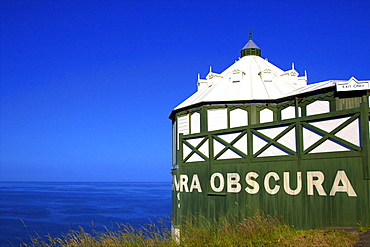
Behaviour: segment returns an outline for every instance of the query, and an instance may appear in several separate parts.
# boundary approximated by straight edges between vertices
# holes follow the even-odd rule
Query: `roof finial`
[[[247,44],[245,45],[241,51],[241,57],[253,55],[256,56],[261,56],[261,51],[259,47],[253,42],[252,37],[252,28],[250,28],[249,36],[249,40]]]

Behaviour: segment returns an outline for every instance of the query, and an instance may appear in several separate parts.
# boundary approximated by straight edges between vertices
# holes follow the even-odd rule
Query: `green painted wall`
[[[276,213],[283,216],[288,224],[301,228],[312,228],[334,226],[358,226],[358,222],[365,225],[370,223],[369,206],[370,181],[362,178],[363,173],[361,157],[344,157],[335,159],[315,159],[302,161],[299,167],[295,161],[278,162],[272,161],[258,162],[253,164],[243,163],[237,163],[214,165],[208,170],[207,166],[195,165],[182,168],[181,173],[188,175],[190,182],[193,174],[199,175],[202,192],[195,190],[191,192],[180,192],[180,208],[176,209],[182,215],[190,214],[195,215],[199,213],[210,219],[221,216],[227,216],[231,218],[237,216],[250,215],[259,210],[272,215]],[[215,192],[211,189],[210,182],[211,174],[220,172],[226,180],[227,173],[238,173],[240,177],[241,192],[236,193],[227,192],[227,186],[220,192]],[[345,172],[357,196],[348,196],[347,192],[337,192],[334,197],[329,195],[336,175],[339,170]],[[308,195],[307,188],[307,171],[320,171],[326,176],[322,184],[327,196],[320,196],[314,186],[314,195]],[[289,171],[291,181],[290,186],[293,190],[297,185],[296,172],[300,171],[302,175],[302,190],[296,195],[289,195],[284,191],[283,172]],[[275,183],[274,179],[270,179],[270,186],[280,185],[280,190],[274,195],[268,194],[264,188],[264,179],[266,174],[271,171],[276,172],[281,179]],[[255,172],[260,175],[254,180],[259,184],[260,188],[256,194],[250,194],[245,191],[247,184],[244,179],[246,174],[251,171]]]
[[[179,136],[180,148],[176,157],[178,168],[172,170],[173,182],[173,218],[175,226],[181,224],[182,216],[196,215],[200,214],[210,219],[218,218],[223,215],[232,220],[236,217],[240,220],[245,216],[251,215],[260,210],[272,215],[276,213],[282,216],[288,224],[304,229],[325,227],[342,226],[353,227],[370,224],[370,175],[369,104],[368,99],[369,91],[357,93],[352,98],[347,95],[338,95],[333,92],[300,98],[299,105],[302,109],[303,117],[283,121],[279,120],[281,105],[295,105],[298,101],[294,100],[267,106],[275,111],[274,118],[275,122],[262,124],[258,123],[257,109],[264,105],[243,105],[242,107],[252,113],[248,126],[209,132],[206,131],[206,113],[201,116],[202,132],[198,134]],[[228,133],[246,131],[248,138],[248,145],[251,145],[253,132],[265,128],[291,125],[295,127],[297,148],[292,155],[272,157],[256,157],[252,155],[252,147],[248,147],[248,156],[240,159],[214,160],[212,141],[215,136]],[[345,116],[359,118],[361,147],[351,146],[351,151],[320,153],[308,153],[302,146],[303,140],[302,127],[315,121],[334,119]],[[183,162],[181,144],[188,139],[201,137],[208,138],[210,155],[204,162]],[[323,114],[316,116],[306,116],[305,106],[315,101],[324,99],[330,101],[330,113]],[[284,185],[286,171],[289,172],[289,187],[293,190],[298,187],[297,172],[301,172],[301,190],[295,195],[288,194]],[[211,177],[215,174],[219,174],[214,180],[214,187],[220,187],[220,175],[224,180],[224,188],[218,192],[211,188]],[[271,194],[267,192],[266,187],[280,186],[276,194]],[[252,178],[252,182],[246,180],[246,173],[255,172],[259,176]],[[265,186],[265,177],[270,171],[280,178],[271,177]],[[196,111],[205,113],[210,106],[198,107]],[[228,174],[233,176],[229,182],[233,183],[228,192]],[[317,182],[318,176],[308,177],[317,174],[322,177],[323,183]],[[334,185],[337,191],[334,195],[329,195]],[[248,188],[254,192],[248,193],[245,189]],[[239,176],[239,180],[235,180],[235,173]],[[233,109],[238,106],[233,105],[228,107]],[[335,136],[328,134],[328,139]],[[185,113],[179,111],[178,116]],[[327,195],[319,195],[319,191]],[[258,184],[259,191],[254,185]]]

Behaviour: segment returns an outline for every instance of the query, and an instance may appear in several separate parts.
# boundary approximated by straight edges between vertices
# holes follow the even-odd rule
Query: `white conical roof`
[[[220,74],[210,72],[205,79],[198,79],[198,91],[191,96],[174,109],[179,109],[203,102],[225,102],[236,101],[259,100],[269,100],[281,98],[292,93],[295,89],[296,90],[307,85],[307,76],[298,77],[298,72],[293,68],[287,71],[284,71],[259,56],[244,56]]]

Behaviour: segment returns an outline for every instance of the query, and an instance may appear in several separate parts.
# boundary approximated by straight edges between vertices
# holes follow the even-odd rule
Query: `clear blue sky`
[[[321,1],[194,1],[127,0],[117,1],[75,1],[1,0],[1,160],[0,181],[170,181],[171,157],[171,122],[168,117],[172,109],[196,91],[197,72],[204,78],[212,65],[214,72],[221,72],[236,60],[242,47],[247,43],[249,29],[253,27],[253,39],[262,50],[262,56],[284,70],[290,69],[292,61],[300,74],[307,70],[310,83],[333,79],[349,79],[352,75],[359,79],[370,79],[370,2],[353,0]]]

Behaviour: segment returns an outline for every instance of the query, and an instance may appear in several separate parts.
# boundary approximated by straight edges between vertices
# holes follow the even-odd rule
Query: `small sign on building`
[[[370,89],[370,82],[368,81],[358,81],[356,78],[352,77],[347,81],[345,82],[338,82],[336,83],[336,87],[337,91],[345,91],[362,90],[366,90]]]

